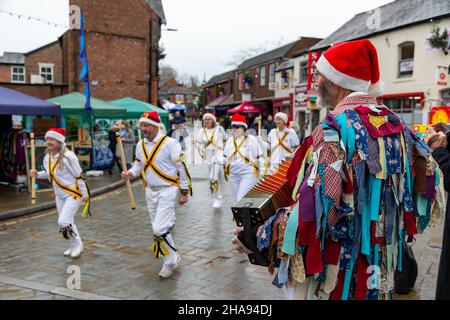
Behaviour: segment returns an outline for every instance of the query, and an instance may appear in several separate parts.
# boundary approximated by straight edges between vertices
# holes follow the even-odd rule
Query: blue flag
[[[84,33],[84,17],[81,13],[80,30],[80,58],[82,66],[82,69],[80,74],[79,79],[83,79],[85,89],[84,94],[86,100],[85,105],[85,110],[90,113],[92,109],[91,105],[90,96],[89,70],[88,62],[87,58],[86,49],[86,45]]]

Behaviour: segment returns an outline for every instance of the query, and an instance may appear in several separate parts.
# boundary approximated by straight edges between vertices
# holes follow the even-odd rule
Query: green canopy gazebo
[[[84,108],[86,99],[84,95],[78,92],[72,92],[72,93],[47,99],[47,101],[60,105],[62,114],[62,126],[69,130],[72,136],[75,134],[75,128],[84,127],[98,124],[102,130],[108,130],[115,120],[125,119],[127,115],[126,109],[97,98],[91,96],[92,118],[92,124],[88,113]]]
[[[88,119],[88,114],[84,108],[86,99],[85,99],[84,95],[78,92],[74,92],[72,93],[52,98],[46,101],[60,105],[63,117],[71,115],[75,115],[80,116],[84,119]],[[91,101],[92,113],[94,119],[104,118],[109,119],[124,119],[127,113],[125,108],[109,103],[107,101],[91,97]]]
[[[110,101],[110,103],[116,106],[121,107],[126,109],[126,119],[139,119],[144,112],[149,111],[157,111],[160,117],[162,122],[167,130],[169,130],[169,112],[163,109],[157,107],[153,105],[130,97],[126,97],[118,100]]]

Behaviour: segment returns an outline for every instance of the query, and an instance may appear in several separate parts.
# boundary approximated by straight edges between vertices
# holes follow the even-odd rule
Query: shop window
[[[25,83],[25,67],[21,66],[14,66],[12,67],[11,68],[11,82],[16,83]]]
[[[446,89],[441,92],[443,102],[443,106],[444,105],[450,106],[450,89]]]
[[[417,109],[417,106],[422,104],[421,103],[422,98],[419,96],[406,96],[408,97],[403,97],[383,99],[383,103],[401,117],[406,125],[411,128],[415,125],[414,124],[421,121],[421,111]]]
[[[399,72],[399,78],[410,77],[412,77],[414,70],[414,53],[415,47],[414,42],[405,42],[399,46],[400,51]]]

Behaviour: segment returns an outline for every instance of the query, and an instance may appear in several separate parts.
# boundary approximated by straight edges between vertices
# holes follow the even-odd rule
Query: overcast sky
[[[260,46],[266,42],[270,43],[282,41],[286,43],[294,40],[301,36],[326,37],[358,13],[370,10],[393,1],[391,0],[370,0],[366,1],[356,0],[318,0],[312,1],[294,0],[163,0],[167,23],[166,28],[176,28],[177,32],[163,31],[161,43],[166,47],[167,57],[163,62],[173,66],[181,74],[185,73],[198,75],[200,79],[207,78],[230,69],[226,64],[230,61],[235,53],[241,49]],[[66,30],[63,26],[68,25],[68,0],[0,0],[0,10],[31,16],[52,22],[52,25],[21,17],[12,16],[0,12],[0,55],[5,51],[26,52],[55,40]]]

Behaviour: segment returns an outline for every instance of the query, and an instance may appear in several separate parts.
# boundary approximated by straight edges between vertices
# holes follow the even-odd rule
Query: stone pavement
[[[235,253],[230,243],[234,227],[230,209],[230,192],[225,183],[224,191],[225,201],[223,210],[212,210],[205,169],[195,166],[192,170],[195,197],[185,206],[178,208],[174,238],[182,256],[182,262],[172,278],[162,281],[158,276],[162,261],[156,260],[149,249],[152,242],[152,234],[141,182],[133,185],[138,210],[130,210],[125,187],[94,199],[92,206],[94,217],[77,221],[86,250],[80,259],[72,260],[61,256],[68,244],[58,232],[56,211],[49,211],[32,216],[0,223],[0,299],[90,299],[94,298],[141,299],[279,299],[284,296],[271,284],[272,278],[265,269],[249,265],[246,257]],[[81,275],[81,292],[66,289],[67,268],[72,265],[80,266]]]
[[[31,193],[27,192],[19,192],[16,188],[4,186],[0,186],[0,220],[8,219],[26,215],[55,207],[54,197],[51,189],[47,190],[40,190],[36,192],[36,204],[31,204]],[[96,177],[86,177],[90,188],[91,195],[93,196],[111,191],[124,185],[117,169],[113,176],[110,176],[106,171],[104,176]]]
[[[56,211],[49,211],[23,218],[0,222],[0,299],[192,299],[196,300],[213,299],[283,299],[283,293],[271,284],[273,277],[268,274],[265,268],[249,265],[246,256],[235,253],[230,243],[234,227],[229,207],[232,205],[229,187],[224,183],[225,202],[222,210],[212,210],[205,167],[195,166],[191,168],[194,185],[194,198],[186,205],[177,210],[177,222],[173,235],[182,256],[182,262],[172,278],[163,280],[157,276],[162,262],[155,259],[149,249],[152,242],[152,234],[141,183],[135,183],[133,187],[138,210],[130,210],[125,187],[101,196],[93,201],[93,218],[77,221],[85,246],[85,252],[79,259],[73,260],[61,256],[68,244],[58,232]],[[420,236],[414,248],[420,267],[416,291],[400,299],[433,299],[438,261],[440,252],[442,230],[438,228]],[[70,275],[66,271],[72,265],[79,266],[81,274],[81,290],[66,289],[66,281]]]

